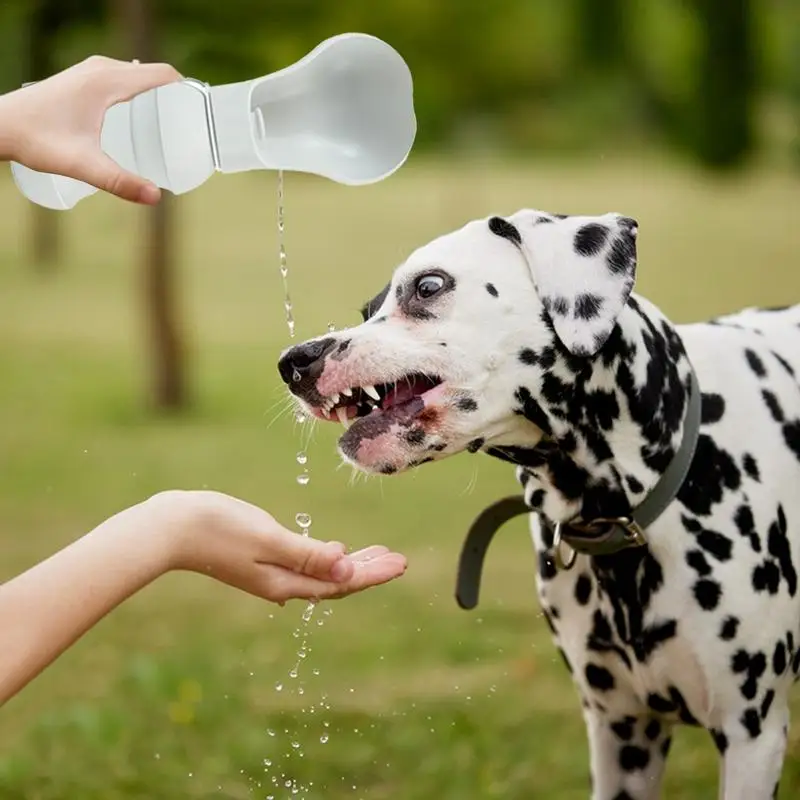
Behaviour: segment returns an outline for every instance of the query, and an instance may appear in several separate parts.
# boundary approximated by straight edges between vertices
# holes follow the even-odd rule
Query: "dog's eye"
[[[420,277],[416,284],[416,294],[421,299],[428,299],[438,293],[445,286],[445,279],[439,275],[431,274]]]

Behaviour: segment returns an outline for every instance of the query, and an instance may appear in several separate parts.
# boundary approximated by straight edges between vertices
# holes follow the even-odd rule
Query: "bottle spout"
[[[218,169],[223,172],[268,169],[313,173],[350,186],[376,182],[395,172],[406,161],[416,135],[412,77],[405,61],[393,48],[381,40],[365,34],[344,34],[324,41],[300,61],[276,73],[249,81],[210,88],[212,127],[218,155]]]

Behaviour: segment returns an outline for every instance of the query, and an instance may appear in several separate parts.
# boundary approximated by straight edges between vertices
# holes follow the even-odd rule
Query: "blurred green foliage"
[[[159,15],[164,56],[184,73],[215,83],[240,80],[277,70],[298,59],[325,37],[355,29],[385,38],[403,54],[413,71],[420,127],[417,146],[473,151],[485,147],[527,151],[601,148],[612,151],[663,143],[693,155],[711,167],[738,166],[755,149],[787,152],[796,145],[800,117],[797,0],[505,0],[342,0],[333,3],[320,0],[213,0],[150,0]],[[53,6],[64,22],[52,39],[55,64],[64,67],[93,52],[122,52],[113,28],[114,0],[5,0],[0,16],[0,88],[10,89],[26,78],[26,42],[38,9]]]

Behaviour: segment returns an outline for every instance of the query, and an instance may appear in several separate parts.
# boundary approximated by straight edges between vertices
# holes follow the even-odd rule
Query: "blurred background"
[[[194,575],[168,575],[112,614],[0,713],[0,799],[277,798],[560,798],[588,797],[588,763],[579,703],[540,617],[533,588],[534,565],[524,520],[507,525],[490,552],[479,609],[458,611],[452,593],[458,554],[467,526],[484,505],[516,489],[511,468],[479,457],[461,457],[394,478],[362,480],[337,467],[334,425],[307,431],[289,412],[274,364],[287,342],[278,261],[275,173],[217,176],[197,190],[146,211],[98,194],[64,215],[27,204],[3,168],[0,184],[0,580],[8,579],[118,511],[160,489],[210,487],[258,502],[289,526],[299,511],[312,515],[311,534],[359,546],[379,540],[408,554],[411,566],[403,581],[317,610],[306,626],[301,603],[280,610]],[[172,62],[183,74],[216,83],[249,79],[292,64],[324,38],[350,29],[380,36],[400,51],[413,72],[420,135],[408,164],[382,184],[352,189],[295,173],[286,176],[286,244],[298,339],[355,323],[361,303],[377,292],[410,249],[474,217],[529,207],[564,213],[623,212],[641,224],[638,289],[677,321],[690,321],[749,305],[799,302],[800,4],[795,0],[380,0],[226,0],[5,0],[0,8],[0,91],[42,78],[93,53]],[[714,797],[717,759],[711,743],[698,731],[680,731],[670,760],[666,794],[670,798]],[[781,799],[800,793],[800,731],[791,737]],[[297,451],[306,451],[310,482],[301,487]]]

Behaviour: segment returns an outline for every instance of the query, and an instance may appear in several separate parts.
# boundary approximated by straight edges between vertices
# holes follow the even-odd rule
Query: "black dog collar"
[[[645,531],[664,511],[675,498],[685,479],[694,456],[701,423],[701,393],[697,377],[691,370],[688,403],[681,446],[655,486],[629,518],[600,518],[587,522],[579,520],[556,524],[553,529],[553,555],[556,565],[562,569],[568,569],[573,565],[578,553],[594,556],[612,554],[627,548],[647,545]],[[488,548],[497,530],[512,519],[523,514],[532,513],[522,496],[511,496],[503,499],[486,508],[475,520],[469,530],[460,554],[457,578],[456,601],[461,608],[469,610],[477,606],[483,565]],[[566,545],[569,553],[565,559],[562,554]],[[540,514],[542,524],[547,524]]]

